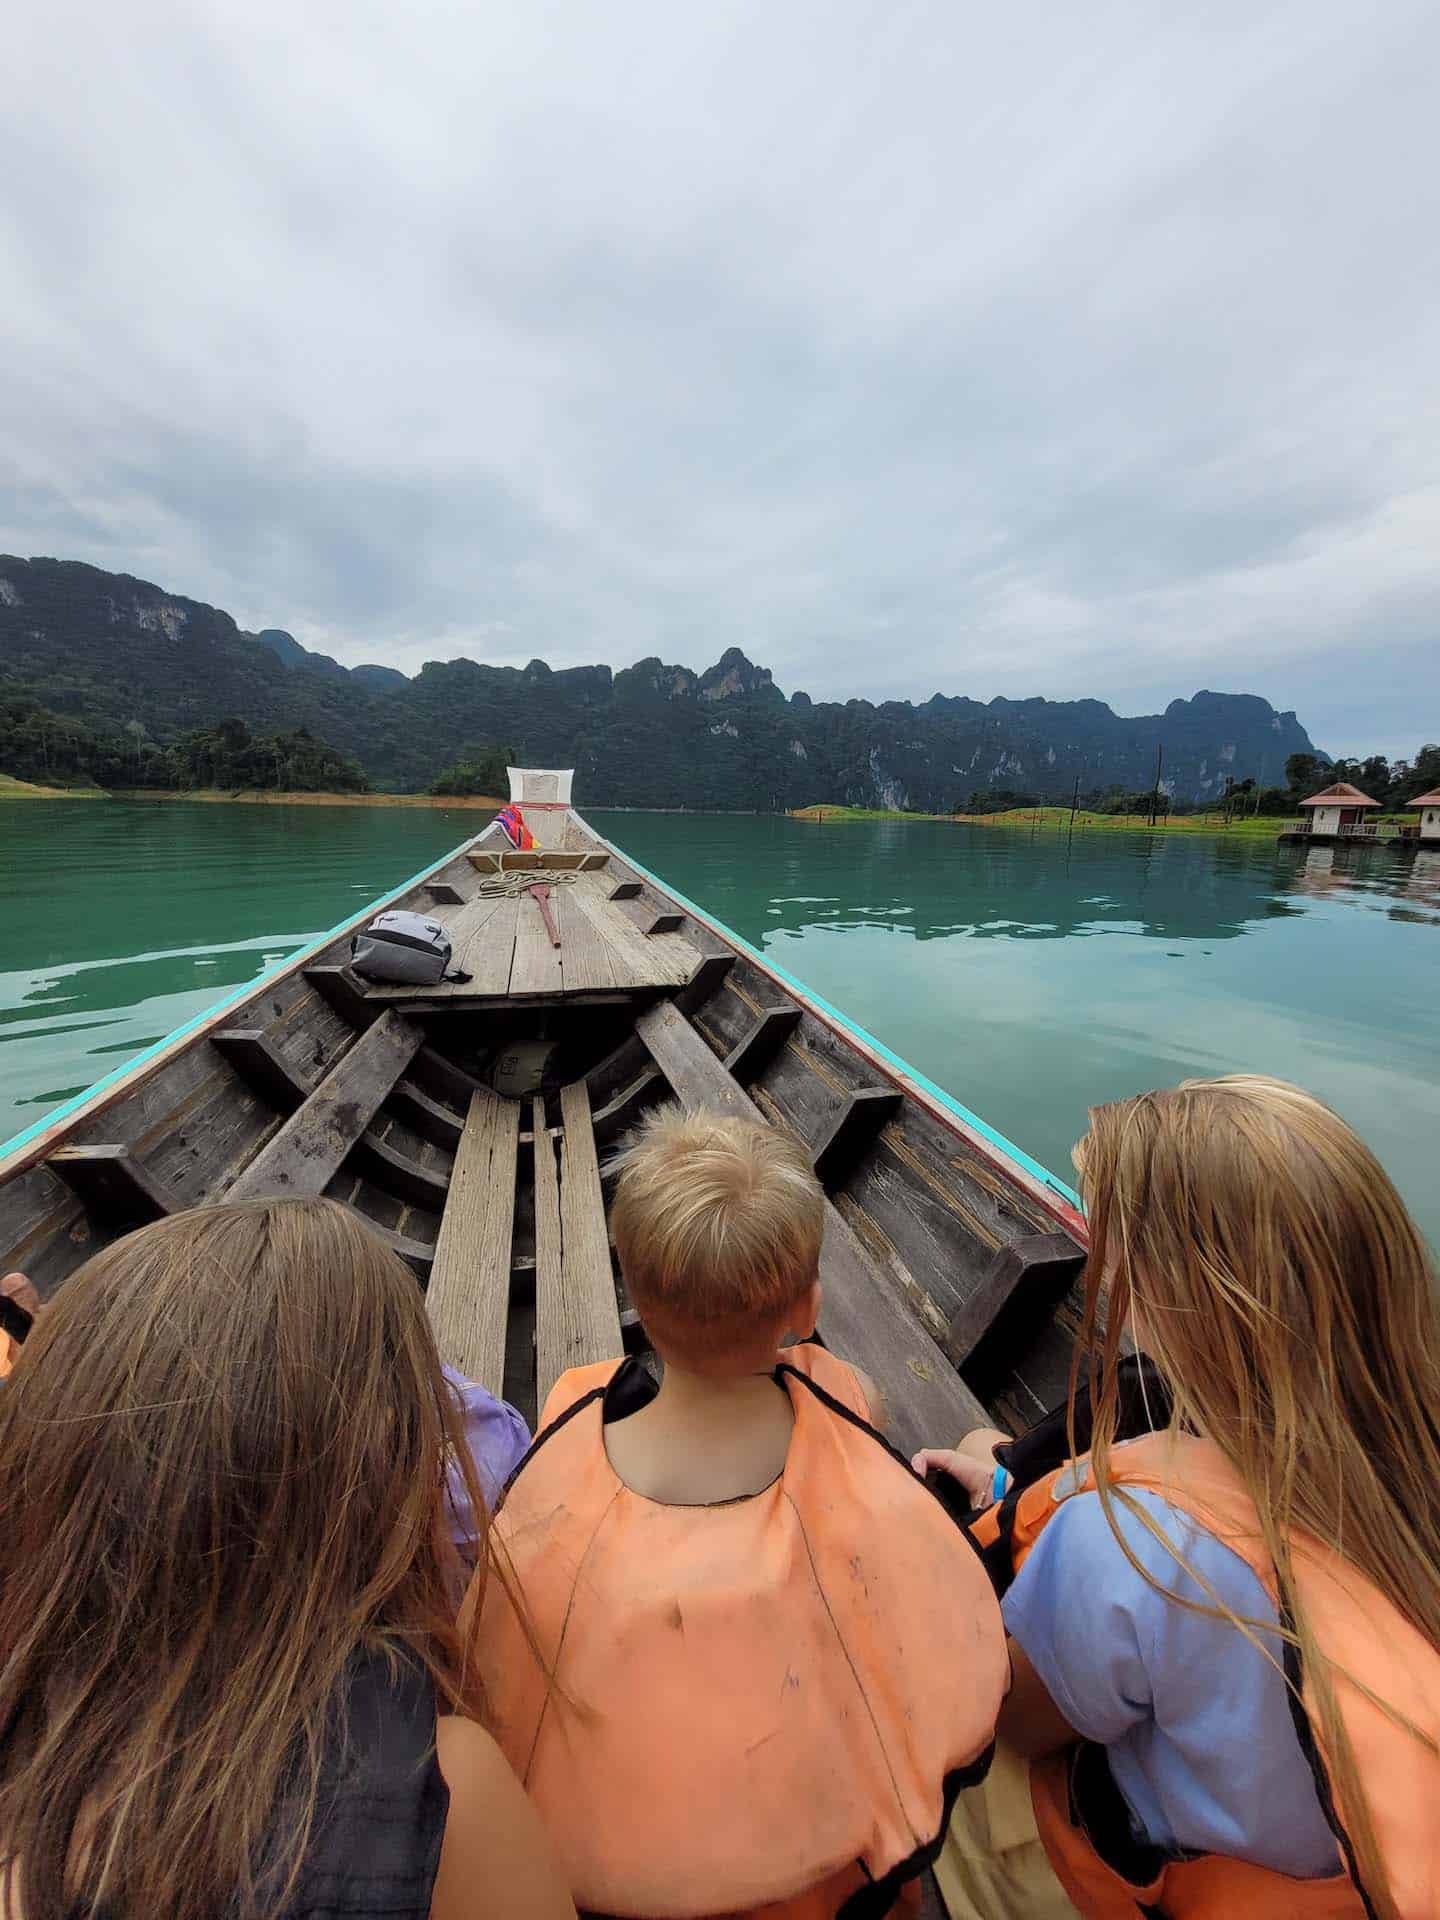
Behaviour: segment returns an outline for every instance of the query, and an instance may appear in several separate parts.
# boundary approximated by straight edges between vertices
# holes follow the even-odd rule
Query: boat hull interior
[[[349,968],[351,937],[381,902],[12,1144],[0,1165],[0,1269],[22,1268],[48,1298],[98,1246],[166,1212],[258,1193],[325,1193],[358,1211],[404,1256],[424,1288],[444,1358],[507,1397],[532,1421],[559,1370],[647,1344],[613,1261],[605,1221],[608,1161],[643,1112],[665,1100],[756,1112],[804,1141],[828,1196],[821,1337],[869,1372],[885,1397],[894,1444],[949,1443],[978,1419],[1018,1429],[1065,1395],[1085,1230],[1065,1190],[1036,1176],[929,1086],[709,918],[674,896],[559,801],[525,812],[541,845],[517,854],[495,824],[383,903],[428,913],[447,926],[459,979],[428,988],[376,986]]]

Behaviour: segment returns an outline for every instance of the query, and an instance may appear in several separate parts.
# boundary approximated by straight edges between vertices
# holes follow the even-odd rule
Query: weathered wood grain
[[[752,1117],[757,1113],[754,1104],[698,1033],[670,1001],[661,1001],[641,1015],[636,1023],[638,1033],[682,1105],[691,1111],[709,1108]]]
[[[520,900],[513,898],[502,900],[467,947],[462,966],[473,978],[464,990],[468,996],[501,995],[508,993],[516,938]],[[538,919],[538,914],[532,903],[526,901],[527,910]]]
[[[995,1424],[983,1405],[952,1368],[937,1343],[916,1319],[907,1302],[868,1258],[846,1222],[833,1206],[827,1206],[820,1270],[823,1294],[819,1329],[825,1344],[868,1374],[882,1400],[887,1436],[906,1457],[923,1445],[953,1446],[972,1427]]]
[[[699,961],[699,952],[676,933],[648,938],[639,932],[605,896],[608,891],[599,875],[581,874],[572,891],[577,905],[592,921],[610,947],[615,958],[617,985],[679,985],[690,977]]]
[[[388,1011],[374,1024],[234,1182],[229,1197],[236,1199],[264,1194],[319,1194],[360,1137],[422,1043],[422,1030],[395,1011]]]
[[[272,1107],[237,1080],[229,1069],[221,1066],[174,1112],[168,1127],[147,1129],[144,1137],[126,1140],[128,1109],[113,1116],[119,1143],[127,1144],[171,1196],[178,1209],[222,1199],[239,1170],[252,1159],[283,1123]],[[204,1058],[214,1059],[209,1048],[204,1048]]]
[[[603,939],[589,917],[568,897],[572,889],[557,889],[555,898],[564,900],[563,917],[561,921],[562,945],[560,952],[563,992],[568,993],[613,989],[617,984],[614,963],[608,943]]]
[[[537,1396],[541,1406],[558,1376],[571,1367],[622,1356],[623,1347],[587,1090],[582,1080],[561,1089],[562,1131],[560,1146],[559,1228],[562,1256],[558,1266],[550,1256],[554,1248],[543,1216],[552,1196],[541,1185],[554,1177],[553,1149],[546,1135],[546,1151],[541,1151],[542,1110],[536,1113],[536,1298]]]
[[[562,949],[553,946],[538,901],[528,892],[519,902],[509,990],[513,994],[560,993],[562,988]],[[561,917],[566,912],[560,898],[568,889],[557,888],[549,903],[563,942],[565,936],[561,926]]]
[[[543,1406],[552,1384],[567,1363],[560,1357],[565,1347],[563,1249],[556,1142],[544,1124],[544,1101],[538,1097],[533,1100],[535,1256],[537,1405]]]
[[[472,1099],[456,1159],[427,1290],[427,1307],[442,1359],[498,1396],[503,1392],[519,1121],[519,1104],[479,1090]]]

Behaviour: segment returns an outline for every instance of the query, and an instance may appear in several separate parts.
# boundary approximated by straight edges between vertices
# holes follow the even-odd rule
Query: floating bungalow
[[[1435,788],[1417,797],[1408,803],[1408,810],[1418,810],[1420,815],[1416,837],[1421,844],[1440,846],[1440,788]]]
[[[1381,811],[1381,804],[1351,784],[1342,780],[1299,803],[1306,812],[1303,818],[1283,822],[1279,837],[1281,842],[1326,845],[1357,841],[1364,843],[1382,842],[1403,847],[1413,846],[1418,839],[1414,828],[1380,824],[1369,814]],[[1434,802],[1435,838],[1440,841],[1440,797],[1433,793],[1427,799]],[[1427,798],[1412,804],[1426,806]]]

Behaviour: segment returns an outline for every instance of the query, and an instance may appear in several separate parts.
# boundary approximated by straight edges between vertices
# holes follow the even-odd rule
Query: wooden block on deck
[[[341,1017],[354,1027],[365,1028],[379,1017],[380,1008],[367,991],[366,985],[348,966],[330,965],[317,965],[303,968],[304,978]]]
[[[788,1006],[762,1009],[750,1031],[732,1048],[725,1060],[726,1070],[742,1082],[756,1078],[800,1024],[803,1010],[797,1006]]]
[[[500,866],[500,856],[498,851],[472,850],[467,853],[466,858],[475,870],[482,875],[496,874]]]
[[[49,1155],[46,1165],[63,1179],[96,1219],[126,1232],[176,1211],[174,1200],[139,1161],[133,1158],[128,1147],[115,1145],[61,1147]]]
[[[537,1406],[542,1407],[558,1376],[569,1368],[623,1355],[624,1350],[609,1252],[608,1236],[587,1089],[582,1079],[562,1088],[559,1178],[557,1183],[553,1141],[544,1129],[543,1102],[535,1100],[536,1302]]]
[[[637,881],[623,881],[616,884],[609,892],[607,897],[610,902],[617,902],[635,899],[639,897],[642,891],[641,883]]]
[[[474,1093],[453,1170],[427,1292],[427,1307],[442,1360],[497,1395],[503,1392],[520,1106],[482,1090]]]
[[[431,903],[436,906],[463,904],[464,897],[450,884],[432,882],[425,885],[423,891],[429,895]]]
[[[320,1194],[360,1137],[422,1043],[421,1028],[392,1010],[383,1014],[339,1061],[307,1100],[241,1173],[226,1197],[236,1199],[273,1194]]]
[[[607,851],[586,851],[581,854],[580,866],[582,871],[590,871],[602,869],[607,866],[610,857]]]
[[[251,1088],[282,1114],[292,1114],[307,1098],[315,1083],[302,1077],[293,1064],[283,1057],[267,1030],[231,1028],[219,1031],[212,1036],[213,1042]]]
[[[872,1144],[883,1126],[899,1112],[903,1104],[903,1095],[897,1089],[861,1087],[848,1094],[812,1151],[812,1163],[817,1176],[828,1191],[842,1184],[860,1157]]]
[[[964,1364],[988,1335],[1003,1335],[1005,1324],[1022,1315],[1030,1330],[1046,1323],[1084,1269],[1085,1253],[1064,1233],[1029,1235],[999,1249],[979,1286],[951,1318],[943,1345],[955,1366]]]

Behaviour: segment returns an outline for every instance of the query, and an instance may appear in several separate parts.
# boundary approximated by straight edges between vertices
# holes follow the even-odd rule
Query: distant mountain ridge
[[[736,646],[703,672],[650,657],[622,670],[593,666],[554,670],[538,659],[519,670],[460,659],[426,663],[413,678],[378,664],[347,668],[276,627],[248,634],[225,612],[134,578],[75,562],[0,555],[0,692],[29,693],[50,708],[100,728],[143,727],[161,743],[234,714],[261,731],[302,726],[360,761],[375,786],[423,787],[474,742],[504,741],[529,763],[575,765],[577,795],[590,805],[782,809],[815,801],[942,810],[963,806],[974,789],[1015,788],[1054,799],[1119,787],[1146,789],[1154,779],[1157,746],[1163,748],[1165,787],[1192,803],[1219,797],[1229,777],[1279,785],[1288,754],[1316,751],[1300,721],[1257,696],[1203,691],[1171,702],[1163,715],[1123,717],[1099,700],[994,699],[987,703],[938,693],[923,702],[815,701],[802,691],[788,696]]]

